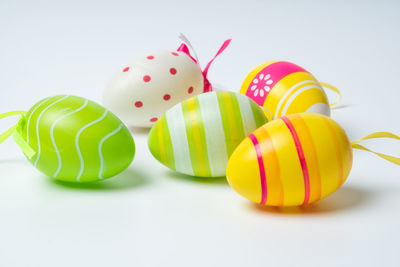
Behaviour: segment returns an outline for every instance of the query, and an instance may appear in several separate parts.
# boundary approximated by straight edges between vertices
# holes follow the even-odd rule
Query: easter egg
[[[68,95],[58,95],[44,99],[33,106],[19,121],[16,128],[17,143],[24,142],[22,148],[27,147],[34,152],[28,159],[36,168],[46,175],[62,181],[73,182],[88,182],[100,180],[116,175],[127,168],[133,160],[135,149],[134,141],[129,131],[117,117],[109,111],[96,103],[80,97]]]
[[[148,144],[151,152],[156,159],[169,168],[188,175],[204,177],[219,177],[225,175],[226,167],[229,157],[239,143],[250,133],[267,122],[267,118],[259,106],[247,97],[236,93],[224,91],[208,92],[187,100],[175,106],[164,114],[152,128],[149,135]]]
[[[308,204],[324,198],[334,192],[344,183],[348,176],[352,165],[352,152],[351,145],[343,129],[333,120],[323,115],[311,113],[301,113],[288,115],[272,121],[262,126],[247,137],[236,149],[232,155],[227,166],[227,179],[232,188],[238,193],[251,201],[270,206],[292,206]]]
[[[239,92],[249,97],[261,106],[267,109],[270,112],[266,112],[267,118],[278,118],[285,115],[297,113],[308,112],[319,113],[330,117],[330,109],[328,100],[326,94],[321,85],[312,74],[301,67],[292,63],[283,61],[271,61],[260,65],[253,69],[246,77]]]
[[[186,53],[172,51],[160,51],[140,56],[119,70],[113,78],[105,90],[103,96],[103,105],[119,117],[129,126],[144,127],[151,127],[158,118],[174,105],[203,92],[204,86],[204,78],[200,66],[193,61]]]

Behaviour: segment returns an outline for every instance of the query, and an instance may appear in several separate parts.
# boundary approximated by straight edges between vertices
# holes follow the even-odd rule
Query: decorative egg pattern
[[[271,114],[275,118],[290,114],[306,112],[312,112],[330,116],[330,112],[329,103],[326,94],[321,85],[312,74],[299,66],[289,62],[281,61],[270,61],[258,66],[250,72],[241,86],[240,93],[249,97],[261,106],[265,107],[272,114],[266,113],[267,117],[271,119]]]
[[[247,97],[236,93],[224,91],[205,93],[182,102],[166,112],[151,129],[148,140],[150,151],[156,159],[169,168],[185,174],[204,177],[215,177],[224,176],[228,159],[238,144],[250,133],[268,121],[268,120],[259,106]]]
[[[113,78],[104,92],[103,97],[103,104],[110,110],[123,120],[128,126],[145,127],[151,127],[158,118],[174,105],[203,92],[204,88],[204,78],[200,66],[193,61],[188,55],[182,52],[170,51],[159,51],[146,55],[140,56],[128,65],[122,68]]]
[[[56,179],[71,182],[91,182],[114,176],[128,167],[134,158],[135,146],[130,132],[116,116],[98,104],[80,97],[68,95],[59,95],[44,99],[33,106],[19,121],[16,130],[19,139],[24,141],[35,153],[32,157],[27,155],[30,162],[38,169],[45,174]]]
[[[227,168],[227,179],[232,188],[241,195],[250,200],[264,205],[275,206],[291,206],[302,205],[314,202],[327,196],[335,191],[344,183],[348,176],[352,165],[352,152],[351,145],[343,129],[333,120],[323,115],[311,113],[304,113],[285,116],[267,123],[252,133],[239,145],[230,158]]]

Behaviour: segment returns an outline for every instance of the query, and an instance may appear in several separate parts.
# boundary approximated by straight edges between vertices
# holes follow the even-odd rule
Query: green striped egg
[[[242,140],[255,130],[267,122],[267,118],[262,110],[256,103],[246,96],[228,91],[217,91],[196,96],[184,101],[167,111],[152,128],[149,135],[148,144],[151,152],[156,159],[169,168],[188,175],[204,177],[216,177],[225,176],[226,167],[229,157]]]
[[[134,158],[135,146],[131,134],[124,124],[113,114],[99,104],[80,97],[68,95],[56,95],[42,100],[35,104],[18,123],[14,137],[32,164],[39,170],[49,176],[59,180],[71,182],[91,182],[114,176],[127,168]],[[34,153],[27,153],[27,148]]]

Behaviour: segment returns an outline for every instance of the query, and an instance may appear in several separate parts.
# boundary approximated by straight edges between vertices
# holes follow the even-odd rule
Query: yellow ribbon
[[[329,84],[322,82],[319,83],[322,85],[322,86],[327,88],[337,93],[338,95],[338,96],[337,100],[329,104],[331,108],[332,107],[334,106],[338,103],[339,103],[342,98],[342,95],[340,91],[335,87]]]
[[[15,124],[14,126],[9,129],[0,135],[0,144],[3,142],[13,134],[15,130],[16,126]],[[0,114],[0,119],[15,115],[23,115],[27,113],[24,111],[11,111],[13,112],[8,112]]]
[[[389,132],[376,132],[354,141],[351,143],[353,148],[362,150],[370,152],[374,154],[395,164],[400,165],[400,158],[395,157],[388,155],[376,152],[373,151],[365,147],[358,144],[361,141],[369,139],[382,138],[388,138],[400,140],[400,136],[394,134]]]

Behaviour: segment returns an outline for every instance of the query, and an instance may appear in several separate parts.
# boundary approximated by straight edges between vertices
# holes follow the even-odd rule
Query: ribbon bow
[[[202,71],[202,73],[204,80],[204,92],[208,92],[212,91],[212,86],[211,84],[207,78],[208,71],[212,63],[216,58],[218,56],[227,48],[230,43],[232,39],[227,39],[222,45],[214,57],[210,60],[206,66]],[[190,53],[188,46],[185,44],[186,43],[194,50],[187,38],[181,34],[180,38],[185,42],[180,45],[180,47],[176,50],[182,52],[188,55],[195,63],[200,65],[195,52],[194,53],[196,57],[195,59]]]

